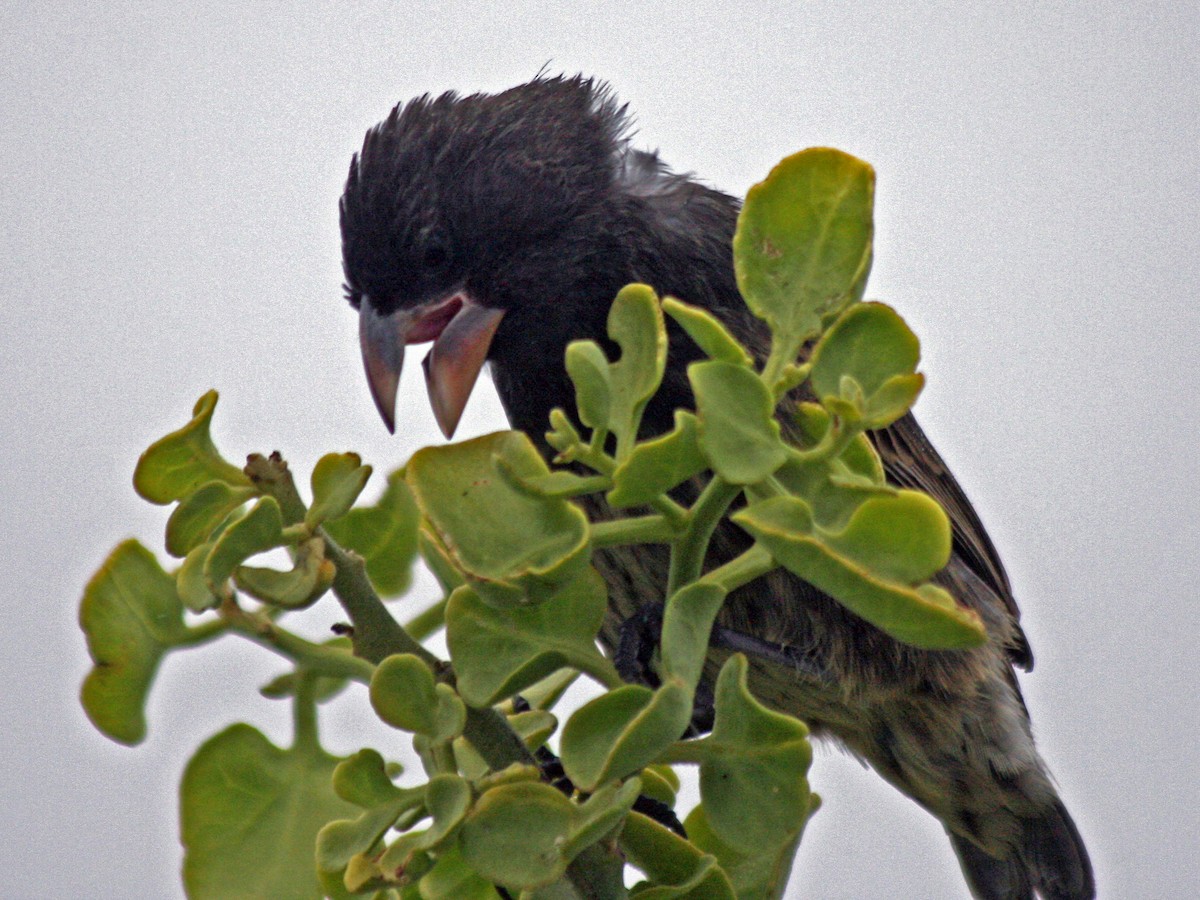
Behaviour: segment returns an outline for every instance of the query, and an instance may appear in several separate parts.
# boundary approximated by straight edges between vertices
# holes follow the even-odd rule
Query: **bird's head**
[[[434,341],[424,364],[431,403],[443,433],[452,435],[484,360],[497,358],[551,320],[565,320],[561,305],[601,269],[612,264],[612,251],[594,237],[611,212],[612,188],[624,141],[624,116],[605,88],[583,78],[543,78],[496,95],[422,97],[401,105],[367,134],[361,151],[354,157],[340,207],[344,267],[348,300],[359,312],[362,355],[374,400],[389,429],[393,429],[396,392],[406,344]]]

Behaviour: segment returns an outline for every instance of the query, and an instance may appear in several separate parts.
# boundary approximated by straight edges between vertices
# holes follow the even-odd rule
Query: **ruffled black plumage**
[[[756,355],[765,356],[768,336],[738,296],[729,251],[739,206],[737,200],[667,168],[656,156],[630,147],[628,119],[608,89],[588,78],[542,78],[497,95],[421,97],[399,107],[369,133],[353,163],[340,208],[348,297],[387,313],[462,288],[481,304],[506,311],[488,354],[499,395],[512,424],[541,443],[550,409],[573,406],[573,392],[561,364],[568,341],[588,337],[607,345],[604,322],[618,288],[634,280],[715,312]],[[963,652],[926,651],[899,644],[805,583],[781,570],[730,595],[720,624],[772,643],[805,648],[832,678],[808,679],[768,658],[752,660],[752,686],[764,701],[804,718],[818,735],[830,735],[944,822],[973,893],[985,898],[1088,898],[1096,891],[1086,850],[1034,746],[1013,666],[1032,667],[1032,656],[1003,565],[966,496],[912,417],[871,435],[891,482],[929,492],[945,506],[953,524],[953,558],[937,580],[982,617],[991,638],[987,646]],[[614,647],[621,621],[648,602],[661,602],[668,566],[664,547],[636,547],[599,551],[595,560],[610,585],[610,614],[601,638]],[[647,434],[669,430],[675,406],[691,404],[685,368],[699,353],[682,333],[672,329],[667,373],[643,423]],[[747,535],[727,524],[715,534],[709,564],[724,562],[746,546]]]

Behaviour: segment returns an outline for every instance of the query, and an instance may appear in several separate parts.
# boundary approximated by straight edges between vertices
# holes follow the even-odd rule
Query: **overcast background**
[[[1,627],[0,894],[6,898],[178,898],[176,782],[193,748],[235,718],[254,722],[280,744],[289,741],[288,709],[253,690],[284,667],[267,652],[234,639],[167,659],[149,705],[150,737],[136,750],[114,745],[90,728],[77,704],[78,684],[90,665],[75,617],[83,584],[117,541],[133,533],[158,550],[165,513],[138,500],[129,483],[136,456],[151,440],[183,423],[203,390],[221,390],[214,434],[229,458],[279,448],[304,476],[323,451],[352,449],[386,470],[438,435],[412,365],[394,439],[378,423],[359,365],[355,317],[341,299],[336,202],[351,153],[396,101],[427,91],[504,89],[547,69],[605,77],[637,115],[639,144],[739,195],[783,155],[810,145],[835,145],[870,161],[878,171],[876,260],[868,294],[897,306],[922,338],[928,385],[916,412],[974,501],[1008,565],[1039,664],[1023,681],[1041,747],[1092,852],[1103,897],[1192,897],[1199,882],[1197,784],[1197,384],[1198,16],[1192,3],[798,3],[564,4],[354,3],[7,3],[0,43],[4,98],[0,127],[0,384],[0,556],[5,570]],[[855,763],[829,748],[818,752],[810,778],[826,802],[807,832],[788,896],[958,898],[967,895],[938,822]],[[371,725],[363,690],[350,690],[323,718],[326,741],[340,753],[373,743],[396,755],[400,741]],[[460,437],[502,427],[490,384],[473,399]],[[331,601],[308,616],[315,634],[339,618]]]

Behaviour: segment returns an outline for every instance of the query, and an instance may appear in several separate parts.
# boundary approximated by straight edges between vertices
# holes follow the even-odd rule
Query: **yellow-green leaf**
[[[209,391],[198,400],[193,410],[193,417],[183,428],[156,441],[141,455],[134,474],[134,486],[139,495],[152,503],[165,504],[183,498],[208,482],[221,481],[235,488],[250,488],[252,483],[242,470],[223,459],[212,441],[209,430],[218,395],[216,391]]]
[[[587,519],[579,508],[560,498],[538,495],[517,487],[499,469],[496,459],[502,459],[507,470],[525,478],[548,474],[548,468],[526,435],[519,432],[498,432],[461,443],[419,450],[407,465],[407,479],[420,508],[457,568],[465,574],[483,600],[507,606],[544,601],[588,566],[589,533]]]
[[[184,637],[183,609],[176,592],[175,580],[161,568],[151,552],[135,540],[120,543],[88,583],[81,602],[79,618],[94,665],[82,684],[81,702],[90,720],[103,734],[123,744],[136,744],[144,739],[146,731],[144,708],[147,695],[162,656]]]
[[[868,164],[836,149],[814,148],[790,156],[774,167],[767,179],[751,188],[741,211],[733,244],[736,277],[742,294],[751,310],[769,324],[777,340],[797,351],[804,340],[816,335],[824,321],[861,297],[870,267],[873,230],[874,171]]]

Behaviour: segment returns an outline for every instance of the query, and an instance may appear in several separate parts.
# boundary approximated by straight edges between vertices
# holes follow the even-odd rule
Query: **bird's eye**
[[[444,236],[438,233],[434,233],[425,241],[422,251],[422,263],[427,269],[440,270],[449,263],[449,250],[448,243]]]

